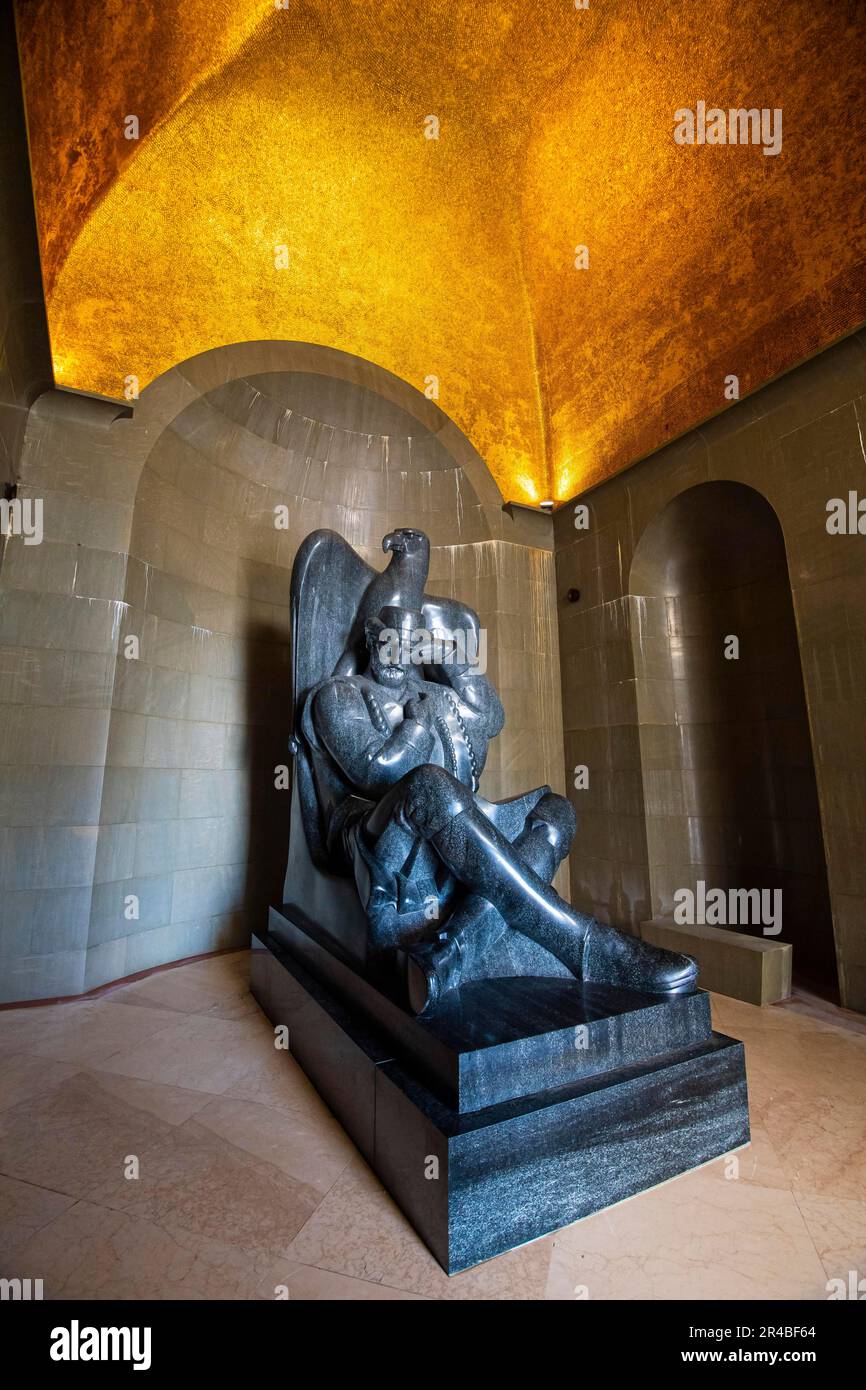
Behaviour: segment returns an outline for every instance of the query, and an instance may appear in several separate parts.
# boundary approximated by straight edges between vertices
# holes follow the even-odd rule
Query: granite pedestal
[[[700,990],[666,999],[562,979],[491,979],[465,985],[430,1017],[413,1018],[379,980],[373,980],[324,944],[324,936],[272,909],[269,932],[253,939],[252,991],[272,1023],[287,1026],[291,1052],[444,1269],[451,1274],[529,1241],[749,1142],[743,1046],[711,1030],[708,996]]]

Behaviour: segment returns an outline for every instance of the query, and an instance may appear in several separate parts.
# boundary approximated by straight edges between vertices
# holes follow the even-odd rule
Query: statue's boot
[[[643,992],[660,993],[684,992],[694,987],[699,968],[691,957],[663,950],[606,926],[566,905],[554,890],[526,864],[512,846],[480,811],[471,806],[459,812],[430,838],[438,854],[455,877],[492,903],[509,926],[524,933],[561,960],[576,978],[589,982],[617,985]],[[422,957],[418,967],[428,977],[431,993],[438,996],[450,973],[459,970],[460,946],[454,937],[441,944],[442,958],[437,962],[434,950],[425,970]],[[414,993],[419,1003],[422,982],[416,979]]]
[[[469,935],[467,931],[456,931],[441,930],[435,938],[414,943],[406,947],[404,952],[407,990],[410,1007],[415,1014],[419,1015],[433,1008],[443,995],[458,987],[464,977],[464,951]]]
[[[491,901],[472,892],[464,899],[445,927],[432,938],[412,944],[405,951],[406,978],[410,1005],[417,1015],[429,1009],[445,994],[468,980],[485,978],[484,961],[492,947],[510,930],[508,924]],[[573,824],[566,827],[564,835],[544,817],[545,800],[528,819],[525,827],[512,843],[512,848],[523,862],[549,884],[566,853],[573,836]]]

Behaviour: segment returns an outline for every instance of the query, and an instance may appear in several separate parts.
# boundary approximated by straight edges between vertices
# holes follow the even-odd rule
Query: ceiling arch
[[[730,404],[730,377],[743,396],[857,326],[866,316],[866,177],[858,146],[866,102],[866,8],[856,0],[709,0],[695,6],[645,6],[619,0],[526,7],[513,0],[386,0],[374,7],[351,0],[300,0],[283,10],[268,0],[159,0],[142,20],[140,7],[18,0],[17,17],[57,384],[116,398],[130,375],[142,386],[185,358],[237,340],[284,338],[313,342],[371,360],[433,397],[481,453],[506,497],[529,502],[568,497],[607,477]],[[675,112],[701,103],[783,111],[783,146],[769,158],[758,145],[682,146],[674,141]],[[139,140],[125,140],[124,118],[139,115]],[[587,246],[587,269],[575,264],[579,245]]]

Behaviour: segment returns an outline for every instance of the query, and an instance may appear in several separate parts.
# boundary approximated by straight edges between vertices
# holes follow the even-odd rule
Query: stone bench
[[[767,938],[707,925],[679,925],[670,918],[656,917],[641,924],[641,938],[653,945],[693,956],[700,965],[699,984],[701,988],[758,1005],[776,1003],[791,996],[792,945],[775,938]]]

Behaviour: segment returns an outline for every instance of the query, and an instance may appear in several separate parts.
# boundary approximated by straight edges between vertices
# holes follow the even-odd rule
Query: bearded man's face
[[[404,685],[412,665],[407,643],[404,649],[393,635],[389,637],[374,637],[369,642],[370,657],[369,666],[369,674],[378,683],[392,689],[398,689]]]

